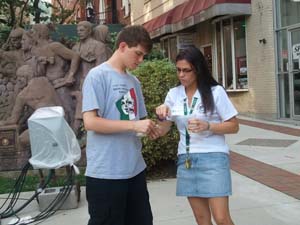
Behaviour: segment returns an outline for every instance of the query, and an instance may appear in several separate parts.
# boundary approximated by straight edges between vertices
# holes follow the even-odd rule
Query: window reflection
[[[216,36],[217,40],[215,41],[217,41],[216,45],[217,51],[217,69],[218,73],[217,78],[219,83],[223,84],[222,67],[222,59],[221,46],[222,48],[221,41],[221,30],[220,23],[217,23],[216,26],[216,32],[217,38]]]
[[[278,26],[281,27],[292,25],[298,23],[300,23],[300,1],[292,0],[277,0],[280,2],[278,11],[279,11],[278,15],[280,15],[280,17],[278,21]]]
[[[248,89],[248,81],[246,47],[246,32],[245,17],[241,16],[242,17],[236,17],[232,19],[227,19],[217,23],[216,25],[217,59],[218,77],[218,81],[224,85],[226,89],[232,90],[241,89]],[[234,61],[232,61],[232,52],[234,52]],[[223,72],[224,74],[224,81],[222,77]],[[232,36],[234,36],[234,40],[232,40]],[[222,69],[224,66],[224,71]]]
[[[236,73],[236,80],[237,88],[240,89],[248,88],[247,69],[246,47],[245,26],[245,22],[242,17],[238,17],[234,19],[234,33],[235,53]]]
[[[223,23],[223,40],[224,59],[225,71],[225,75],[226,79],[225,80],[225,88],[229,89],[233,89],[233,83],[232,64],[232,60],[231,33],[231,27],[230,20],[224,20]]]
[[[278,56],[278,71],[281,72],[287,72],[288,70],[288,55],[287,38],[287,34],[286,30],[282,30],[277,33],[277,46]]]

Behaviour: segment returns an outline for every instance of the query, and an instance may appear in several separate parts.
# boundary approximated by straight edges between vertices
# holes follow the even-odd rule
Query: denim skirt
[[[191,168],[187,169],[185,166],[186,154],[181,154],[178,156],[177,167],[177,183],[176,194],[177,196],[198,197],[202,197],[207,198],[228,196],[232,194],[231,178],[230,169],[229,155],[225,153],[217,152],[210,153],[191,153],[190,156],[191,164]]]

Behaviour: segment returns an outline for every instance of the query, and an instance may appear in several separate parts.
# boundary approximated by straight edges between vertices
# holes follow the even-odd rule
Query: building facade
[[[295,120],[300,120],[300,0],[289,0],[291,1],[277,0],[275,7],[275,20],[276,46],[276,77],[278,85],[277,89],[278,93],[279,116],[282,118],[291,118]]]
[[[192,43],[202,50],[208,62],[213,75],[225,88],[228,94],[241,114],[259,118],[274,120],[282,119],[288,122],[300,122],[300,75],[299,71],[300,47],[300,0],[173,0],[148,0],[140,1],[131,1],[131,18],[132,24],[142,24],[149,32],[154,41],[159,43],[165,55],[173,60],[178,52]]]
[[[88,20],[96,24],[124,24],[122,25],[130,24],[130,4],[129,0],[86,0],[80,7],[79,12],[77,15],[77,20],[81,21],[84,20]]]

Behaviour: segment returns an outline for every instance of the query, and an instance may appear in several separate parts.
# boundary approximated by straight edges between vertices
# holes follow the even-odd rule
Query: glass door
[[[290,93],[290,99],[291,113],[292,111],[291,117],[294,119],[300,120],[300,28],[295,29],[289,30],[289,48],[290,52],[289,57],[289,73]]]

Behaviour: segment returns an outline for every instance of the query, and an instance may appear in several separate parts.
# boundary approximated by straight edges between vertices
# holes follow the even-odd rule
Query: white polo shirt
[[[167,95],[165,100],[165,104],[171,109],[171,115],[170,120],[175,122],[180,134],[180,141],[178,147],[178,154],[186,154],[186,126],[188,118],[196,118],[207,121],[211,123],[220,123],[230,119],[238,114],[237,111],[228,97],[226,92],[223,87],[219,85],[212,87],[212,92],[214,100],[215,107],[213,113],[209,112],[206,115],[204,112],[204,108],[202,103],[201,96],[198,90],[194,93],[193,99],[197,98],[192,114],[190,115],[184,115],[184,102],[187,97],[186,95],[184,86],[181,85],[174,88],[170,89]],[[225,141],[225,136],[221,134],[215,134],[210,131],[206,131],[199,133],[190,133],[190,153],[226,152],[227,153],[229,152],[229,148]],[[191,110],[187,103],[187,112],[189,114],[190,110]]]

